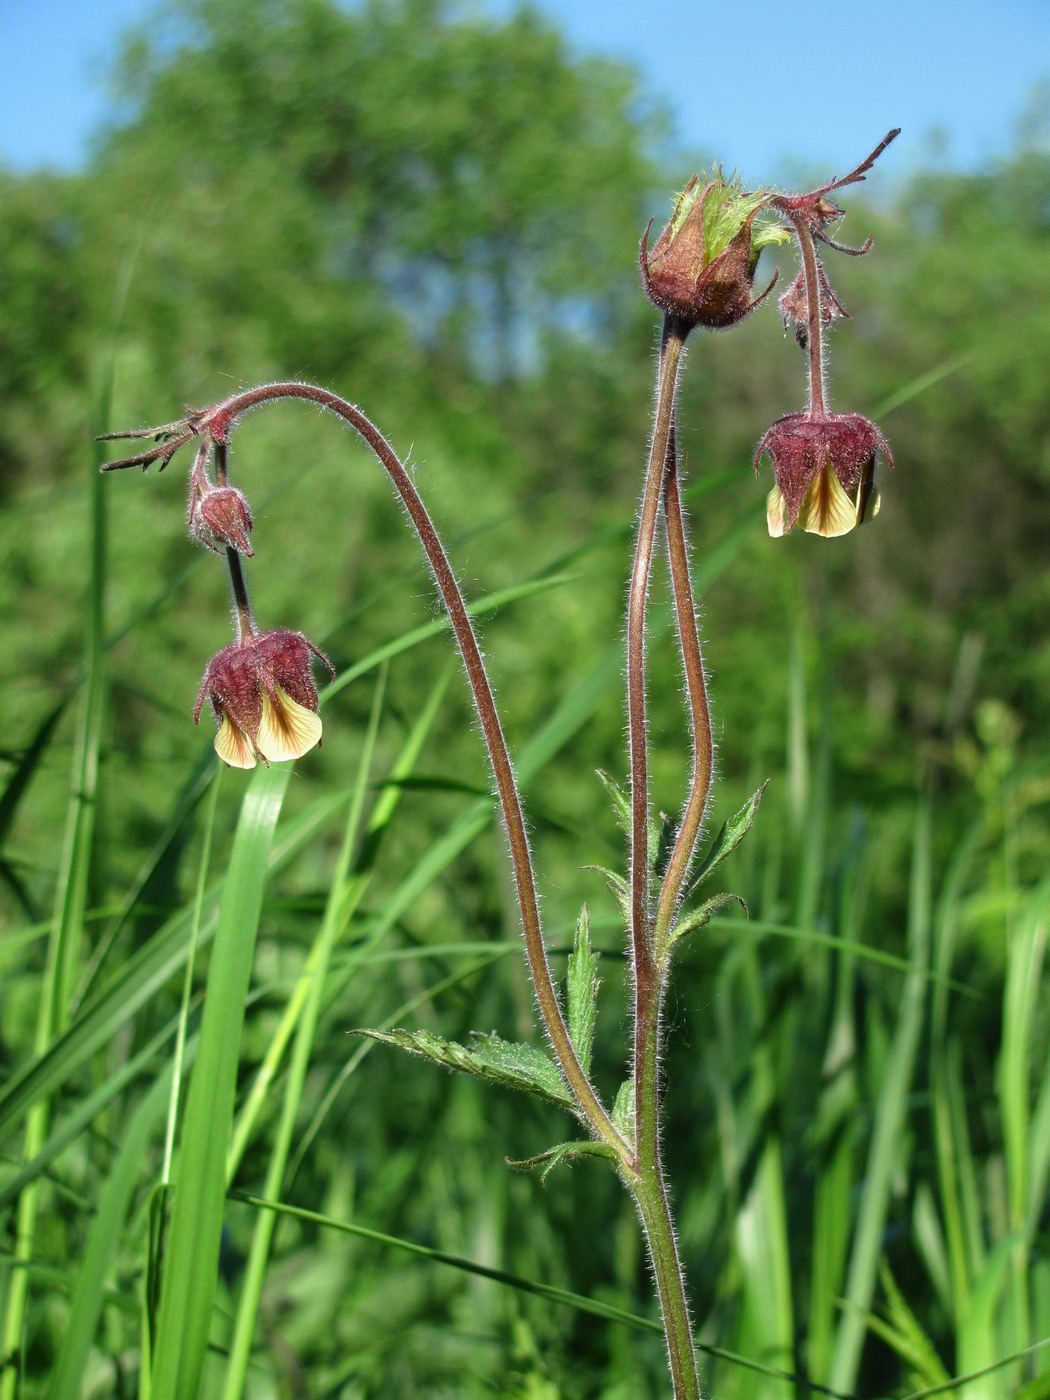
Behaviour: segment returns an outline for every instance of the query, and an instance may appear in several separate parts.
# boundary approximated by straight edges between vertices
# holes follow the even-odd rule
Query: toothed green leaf
[[[476,1034],[470,1048],[424,1031],[396,1029],[390,1031],[362,1028],[352,1032],[427,1058],[439,1064],[541,1097],[571,1110],[574,1105],[558,1067],[546,1053],[528,1044],[506,1042],[496,1035]]]
[[[547,1176],[556,1166],[574,1161],[584,1157],[602,1157],[617,1161],[617,1152],[607,1144],[584,1140],[564,1143],[532,1158],[521,1160],[507,1159],[507,1164],[515,1169],[524,1171],[540,1167],[540,1180],[545,1182]]]
[[[609,887],[619,907],[626,924],[630,928],[631,920],[631,904],[630,891],[627,881],[621,876],[605,867],[594,865],[582,867],[583,869],[594,871],[602,875]]]
[[[617,1093],[610,1116],[613,1124],[627,1143],[634,1143],[634,1078],[628,1078],[621,1085]]]
[[[687,914],[675,925],[666,947],[671,948],[681,939],[687,935],[695,932],[708,923],[715,913],[729,903],[734,902],[738,903],[746,914],[748,910],[746,903],[741,897],[730,892],[721,892],[706,901],[696,909]]]
[[[632,814],[629,794],[606,773],[601,770],[596,770],[597,777],[602,784],[611,800],[616,821],[628,839],[632,831]],[[663,828],[669,819],[661,813],[659,819],[650,815],[647,821],[647,858],[650,870],[654,869],[657,863]]]
[[[578,1058],[585,1072],[589,1074],[596,1015],[596,1000],[600,981],[597,976],[598,955],[594,951],[590,941],[588,909],[584,904],[577,926],[573,950],[568,960],[566,994],[568,1029]]]
[[[724,823],[717,835],[690,886],[690,892],[696,889],[699,884],[733,852],[747,834],[754,822],[756,814],[767,784],[765,782],[735,815]]]
[[[631,810],[629,798],[625,792],[610,775],[601,770],[596,770],[596,775],[604,788],[612,803],[614,813],[617,823],[625,833],[629,835],[631,828]]]

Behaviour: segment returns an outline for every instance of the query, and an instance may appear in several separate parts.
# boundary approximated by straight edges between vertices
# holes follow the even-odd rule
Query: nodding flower
[[[863,181],[879,156],[900,132],[895,127],[854,170],[802,195],[770,195],[769,207],[791,224],[802,263],[797,276],[779,302],[786,329],[793,326],[798,344],[807,351],[809,388],[807,409],[780,417],[762,438],[753,457],[756,472],[763,454],[770,458],[776,483],[767,498],[767,522],[771,537],[785,536],[797,523],[803,530],[827,537],[842,536],[878,513],[879,498],[874,482],[875,466],[880,453],[892,468],[893,458],[880,429],[862,415],[830,413],[825,394],[824,338],[834,321],[849,316],[833,289],[817,251],[817,244],[854,256],[864,256],[873,245],[870,237],[858,248],[836,242],[830,232],[844,212],[826,196],[833,191]]]
[[[188,527],[191,538],[215,553],[222,554],[225,548],[229,547],[248,557],[254,556],[248,537],[254,523],[251,511],[246,498],[242,492],[232,487],[210,487],[202,493],[192,493],[188,515]]]
[[[829,537],[843,535],[878,513],[879,497],[873,480],[876,460],[880,452],[892,468],[892,454],[879,428],[861,415],[796,412],[779,418],[760,441],[753,458],[756,472],[763,454],[770,459],[776,481],[767,498],[767,522],[770,535],[777,538],[789,532],[796,523],[807,532]]]
[[[318,712],[318,694],[312,671],[312,658],[318,659],[335,679],[335,671],[327,656],[299,632],[279,629],[253,634],[222,649],[207,664],[195,705],[194,722],[198,723],[205,700],[210,702],[219,730],[214,743],[217,754],[230,767],[253,769],[259,758],[265,763],[296,759],[320,742],[323,727]]]

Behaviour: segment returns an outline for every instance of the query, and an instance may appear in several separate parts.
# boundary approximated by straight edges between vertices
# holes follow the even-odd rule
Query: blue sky
[[[803,158],[808,169],[845,170],[893,125],[904,127],[904,135],[879,167],[888,175],[936,163],[974,169],[1011,147],[1024,102],[1040,79],[1050,83],[1050,2],[1038,0],[884,0],[876,5],[847,0],[787,4],[763,0],[539,0],[538,6],[560,25],[577,53],[594,52],[631,60],[641,70],[647,95],[671,108],[681,145],[705,159],[717,158],[757,180],[789,179]],[[0,0],[0,161],[18,171],[44,164],[72,170],[84,159],[91,133],[111,110],[106,83],[122,31],[154,10],[153,0]],[[475,9],[497,15],[509,12],[514,0],[473,0]]]

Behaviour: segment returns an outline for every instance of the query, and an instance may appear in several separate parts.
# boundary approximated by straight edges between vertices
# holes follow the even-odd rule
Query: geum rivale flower
[[[767,521],[770,536],[781,537],[798,524],[803,530],[827,537],[843,535],[878,513],[879,499],[874,480],[875,462],[880,452],[892,468],[892,455],[883,435],[872,422],[858,414],[816,414],[810,411],[787,414],[776,421],[760,441],[753,457],[756,472],[763,454],[769,457],[776,481],[767,498]]]
[[[210,701],[219,729],[214,746],[220,758],[233,768],[252,769],[259,758],[265,763],[295,759],[313,748],[321,739],[322,725],[318,712],[318,691],[312,675],[312,658],[318,659],[335,679],[335,671],[327,656],[300,633],[285,629],[276,629],[247,636],[219,651],[207,665],[193,713],[197,724],[205,700]]]

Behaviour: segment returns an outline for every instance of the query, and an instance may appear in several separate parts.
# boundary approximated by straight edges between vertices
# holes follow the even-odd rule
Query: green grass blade
[[[58,1124],[36,1156],[0,1186],[0,1211],[9,1204],[27,1184],[45,1171],[52,1162],[84,1132],[87,1127],[137,1079],[145,1074],[156,1057],[176,1034],[177,1020],[173,1019],[132,1058],[114,1070],[100,1086],[90,1094],[78,1100],[74,1109]]]
[[[996,1078],[1009,1190],[1009,1223],[1012,1230],[1023,1230],[1028,1207],[1027,1182],[1030,1093],[1034,1077],[1032,1061],[1032,1037],[1047,937],[1045,906],[1050,887],[1044,886],[1035,896],[1009,939],[1003,1002],[1003,1037]]]
[[[152,1379],[152,1400],[192,1400],[198,1392],[208,1344],[224,1207],[226,1162],[232,1122],[242,1026],[272,840],[291,769],[286,765],[256,771],[245,797],[231,855],[212,954],[197,1058],[190,1086],[175,1177],[174,1202],[165,1261]]]
[[[741,1270],[741,1320],[738,1333],[741,1350],[782,1364],[793,1356],[794,1322],[791,1289],[791,1263],[787,1232],[787,1208],[784,1188],[783,1156],[779,1137],[771,1133],[766,1139],[752,1186],[735,1219],[736,1254]],[[771,1400],[791,1400],[792,1388],[788,1383],[771,1386],[763,1392]],[[764,1048],[760,1053],[762,1060],[770,1053]],[[762,1077],[770,1070],[759,1068]]]
[[[934,924],[933,963],[935,974],[930,1017],[930,1092],[932,1132],[947,1261],[949,1310],[956,1323],[968,1310],[971,1275],[980,1265],[984,1250],[980,1219],[968,1207],[972,1201],[976,1172],[961,1104],[958,1061],[959,1047],[948,1035],[950,975],[961,918],[964,892],[984,830],[984,821],[976,822],[953,856],[938,902]]]
[[[68,702],[68,697],[63,697],[40,724],[16,763],[0,798],[0,850],[4,846],[22,798],[48,746]],[[14,892],[30,920],[36,921],[39,916],[28,900],[20,883],[5,863],[3,869]]]
[[[1040,1087],[1032,1115],[1028,1146],[1028,1208],[1024,1226],[1026,1235],[1030,1238],[1034,1234],[1046,1202],[1048,1183],[1050,1179],[1050,1059],[1044,1066],[1039,1082]]]
[[[323,701],[329,699],[365,674],[406,651],[449,630],[448,619],[440,618],[415,628],[375,649],[345,670],[321,692]],[[563,586],[571,580],[569,575],[545,577],[489,594],[469,604],[466,611],[473,617],[481,617],[521,600]]]
[[[956,1366],[964,1373],[991,1370],[1000,1351],[997,1338],[1000,1303],[1009,1281],[1009,1273],[1016,1242],[1008,1236],[986,1255],[981,1271],[974,1277],[966,1312],[959,1320],[957,1329]],[[1001,1385],[988,1380],[970,1382],[965,1393],[968,1400],[998,1400],[1004,1392]]]
[[[434,689],[410,733],[369,818],[363,848],[358,852],[352,877],[337,872],[332,890],[339,890],[339,899],[331,918],[337,918],[336,935],[343,934],[366,891],[378,849],[400,803],[404,781],[413,771],[456,667],[452,662]],[[317,941],[311,951],[286,1007],[236,1123],[230,1155],[228,1177],[232,1180],[287,1047],[315,986],[324,986],[332,949],[323,950],[332,932],[327,914]],[[343,857],[347,858],[348,846],[356,842],[356,831],[365,790],[363,769],[351,800],[352,811],[344,841]],[[362,760],[367,759],[374,736],[366,744]],[[317,970],[323,957],[324,972]]]
[[[272,1198],[281,1194],[313,1045],[332,951],[350,913],[347,897],[351,863],[361,827],[370,770],[374,756],[385,691],[386,669],[382,669],[361,754],[357,781],[318,939],[315,943],[289,1008],[295,1029],[295,1040],[276,1134],[269,1155],[263,1191]],[[239,1400],[244,1395],[256,1318],[276,1223],[273,1213],[264,1213],[257,1219],[235,1319],[223,1389],[224,1400]],[[437,711],[436,702],[428,706],[428,730]],[[233,1175],[233,1159],[227,1164],[227,1179]],[[417,737],[416,752],[421,746],[426,730]]]
[[[899,1170],[903,1152],[907,1105],[925,1013],[931,920],[930,812],[924,803],[916,818],[909,911],[908,952],[914,967],[905,980],[897,1024],[877,1103],[873,1133],[865,1173],[865,1185],[855,1231],[845,1294],[847,1306],[838,1335],[829,1383],[833,1389],[849,1392],[855,1388],[861,1352],[874,1293],[892,1177]]]
[[[170,1087],[171,1071],[168,1067],[161,1074],[136,1109],[128,1125],[118,1154],[110,1169],[99,1199],[71,1300],[68,1320],[48,1393],[49,1400],[77,1400],[81,1393],[88,1360],[104,1299],[104,1287],[121,1239],[122,1230],[141,1172],[149,1141],[163,1114]]]
[[[863,926],[868,868],[855,853],[844,878],[838,920],[843,932],[843,948],[839,959],[831,1020],[822,1067],[823,1086],[812,1131],[812,1150],[819,1164],[814,1199],[812,1263],[806,1346],[810,1375],[826,1375],[830,1368],[839,1313],[836,1303],[842,1289],[847,1260],[856,1153],[854,1125],[859,1101],[856,1070],[857,1034],[854,1003],[858,957],[853,947],[857,930]]]
[[[977,1395],[971,1390],[972,1382],[990,1375],[1006,1367],[1036,1355],[1050,1346],[1050,1338],[1045,1338],[1019,1352],[998,1360],[975,1371],[957,1374],[948,1381],[937,1385],[910,1392],[901,1400],[931,1400],[931,1397],[947,1395],[951,1397],[953,1392],[959,1392],[959,1400],[970,1400]],[[1026,1389],[1018,1395],[1018,1400],[1024,1400],[1029,1393]],[[997,1400],[1001,1392],[995,1392]],[[1036,1393],[1041,1393],[1041,1385]]]
[[[120,935],[141,904],[149,902],[149,887],[158,869],[184,835],[197,806],[213,781],[217,768],[214,754],[210,747],[200,753],[192,771],[175,799],[171,816],[165,829],[148,854],[105,933],[98,941],[84,970],[74,1000],[74,1007],[78,1008],[88,996]]]
[[[263,1210],[272,1211],[414,1255],[574,1309],[579,1312],[663,1337],[663,1327],[661,1322],[599,1300],[483,1265],[466,1258],[351,1223],[340,1221],[308,1209],[295,1207],[238,1191],[230,1191],[231,1198]],[[727,1349],[703,1343],[694,1343],[696,1351],[760,1375],[796,1384],[801,1379],[789,1372],[751,1360]],[[816,1394],[828,1396],[833,1400],[854,1400],[850,1397],[815,1383],[809,1383],[809,1389]]]
[[[431,984],[393,1010],[379,1028],[384,1030],[393,1028],[419,1007],[433,1003],[446,991],[461,984],[508,955],[521,956],[514,944],[488,945],[486,956],[477,957],[478,952],[487,950],[485,944],[455,945],[454,952],[473,960],[436,983]],[[379,1042],[365,1039],[334,1077],[322,1097],[301,1137],[287,1174],[289,1182],[294,1180],[310,1148],[343,1086]],[[442,953],[437,948],[397,950],[400,956],[416,958],[431,955],[446,956],[451,949],[447,944]]]
[[[1029,1328],[1030,1303],[1028,1286],[1029,1242],[1024,1231],[1032,1212],[1029,1175],[1032,1085],[1036,1074],[1033,1039],[1047,938],[1046,908],[1050,882],[1042,883],[1010,928],[1003,1002],[1003,1036],[996,1077],[1007,1178],[1008,1225],[1014,1241],[1011,1260],[1011,1323],[1006,1343],[1019,1351],[1032,1340]]]

